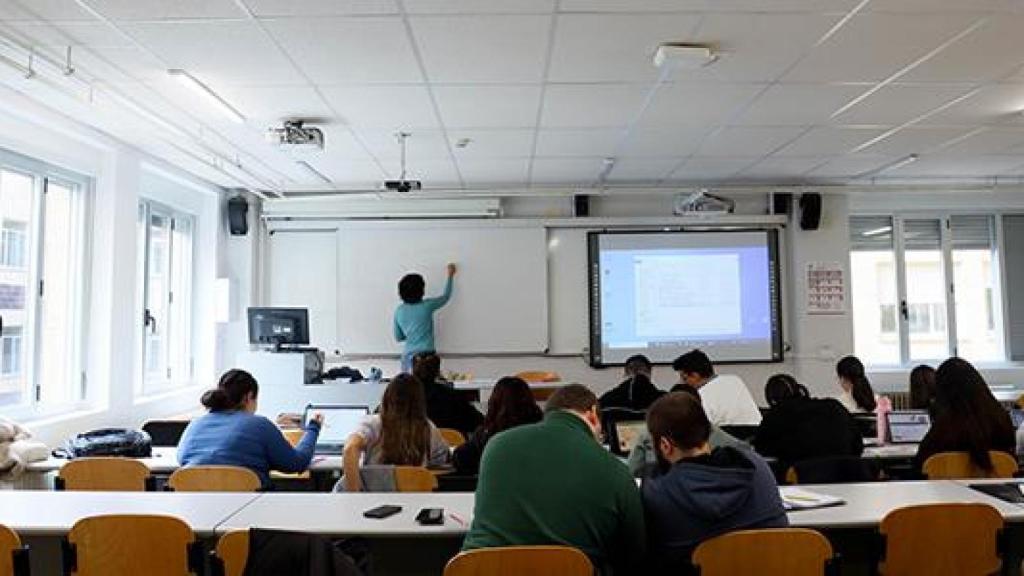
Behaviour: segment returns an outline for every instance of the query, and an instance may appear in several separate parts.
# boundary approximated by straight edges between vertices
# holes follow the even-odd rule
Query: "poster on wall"
[[[812,315],[827,315],[844,314],[846,310],[846,297],[844,268],[837,262],[818,262],[807,264],[806,313]]]

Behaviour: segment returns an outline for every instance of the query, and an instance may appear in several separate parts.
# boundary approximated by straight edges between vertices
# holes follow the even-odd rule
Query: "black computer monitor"
[[[294,345],[309,345],[308,310],[304,308],[248,308],[248,327],[250,344],[271,345],[275,347]]]

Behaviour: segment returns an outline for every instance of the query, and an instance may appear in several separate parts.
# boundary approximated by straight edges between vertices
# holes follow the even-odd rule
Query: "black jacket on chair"
[[[363,572],[358,568],[350,557],[339,549],[328,539],[320,535],[276,530],[249,529],[249,551],[244,576],[278,576],[286,574],[293,576],[363,576]]]
[[[448,428],[457,430],[467,437],[483,423],[484,417],[461,393],[440,382],[424,384],[428,418],[437,428]]]
[[[792,398],[783,401],[770,409],[764,417],[753,444],[757,452],[764,456],[777,458],[785,467],[799,461],[844,456],[860,456],[863,451],[863,438],[857,425],[850,413],[836,399]]]

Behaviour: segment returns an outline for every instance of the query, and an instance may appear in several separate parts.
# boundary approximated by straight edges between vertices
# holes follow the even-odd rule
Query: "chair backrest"
[[[58,489],[77,491],[143,491],[152,489],[150,469],[144,464],[134,459],[118,457],[89,457],[75,459],[66,463],[60,470],[57,485]]]
[[[27,573],[19,565],[21,562],[17,556],[28,553],[23,548],[19,536],[12,530],[5,526],[0,525],[0,576],[18,576],[23,573]]]
[[[222,563],[224,571],[224,576],[243,576],[249,553],[249,535],[248,530],[235,530],[222,535],[217,543],[215,552],[217,557]]]
[[[175,517],[154,515],[105,515],[85,518],[75,523],[68,535],[69,547],[66,551],[66,562],[73,568],[68,572],[75,576],[132,576],[144,574],[148,576],[178,576],[194,573],[192,560],[201,561],[201,556],[194,553],[195,538],[191,529],[185,522]]]
[[[987,471],[975,465],[967,452],[945,452],[933,455],[926,460],[922,467],[923,474],[929,479],[960,479],[983,478],[1012,478],[1018,469],[1017,461],[1007,453],[995,451],[989,451],[993,466],[992,470]]]
[[[153,446],[170,447],[176,447],[189,423],[189,420],[151,420],[143,423],[142,430],[150,436]]]
[[[693,553],[693,563],[700,568],[700,576],[728,576],[736,574],[756,574],[766,576],[819,576],[825,573],[826,567],[833,557],[833,550],[828,540],[817,531],[795,528],[784,529],[742,530],[715,537],[700,544]]]
[[[873,468],[872,464],[858,457],[848,456],[806,460],[795,463],[787,470],[785,479],[788,484],[819,484],[861,482],[866,482],[878,480],[878,474]]]
[[[466,443],[466,438],[460,431],[448,428],[440,428],[439,433],[448,445],[452,448],[456,448]]]
[[[395,487],[398,492],[432,492],[438,487],[437,478],[431,471],[424,467],[402,466],[394,466],[394,473]]]
[[[175,491],[184,492],[251,492],[258,491],[261,487],[261,482],[258,476],[252,471],[246,468],[231,466],[223,466],[205,465],[180,468],[173,473],[168,480],[168,486]]]
[[[923,574],[931,576],[986,575],[998,572],[1001,566],[997,542],[999,532],[1003,525],[1002,516],[993,507],[983,504],[954,503],[911,506],[892,511],[881,521],[880,530],[886,541],[884,561],[879,566],[880,573],[889,576],[904,576]]]
[[[577,549],[563,546],[515,546],[513,547],[485,548],[462,552],[449,561],[444,571],[444,576],[519,576],[525,574],[532,576],[593,576],[594,568],[586,555]]]
[[[529,383],[543,383],[558,382],[562,380],[558,373],[550,371],[523,371],[516,374],[515,376]]]

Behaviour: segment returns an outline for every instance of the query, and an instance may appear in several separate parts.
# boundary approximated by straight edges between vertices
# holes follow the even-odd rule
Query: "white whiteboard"
[[[439,294],[443,288],[446,262],[455,262],[459,265],[454,294],[449,304],[437,312],[435,318],[438,352],[445,353],[541,353],[548,349],[547,251],[545,230],[538,224],[504,226],[491,222],[445,222],[348,223],[338,231],[338,300],[339,344],[344,354],[398,353],[400,348],[393,335],[393,314],[398,303],[397,282],[406,273],[419,272],[427,281],[427,297]]]
[[[311,344],[329,353],[337,348],[338,337],[337,266],[337,231],[289,231],[285,230],[276,232],[269,237],[269,264],[267,305],[277,307],[303,307],[309,310],[309,327]]]
[[[550,352],[556,354],[581,354],[589,345],[589,296],[587,238],[588,230],[584,228],[552,228],[548,230],[549,296],[551,307],[550,332]]]

